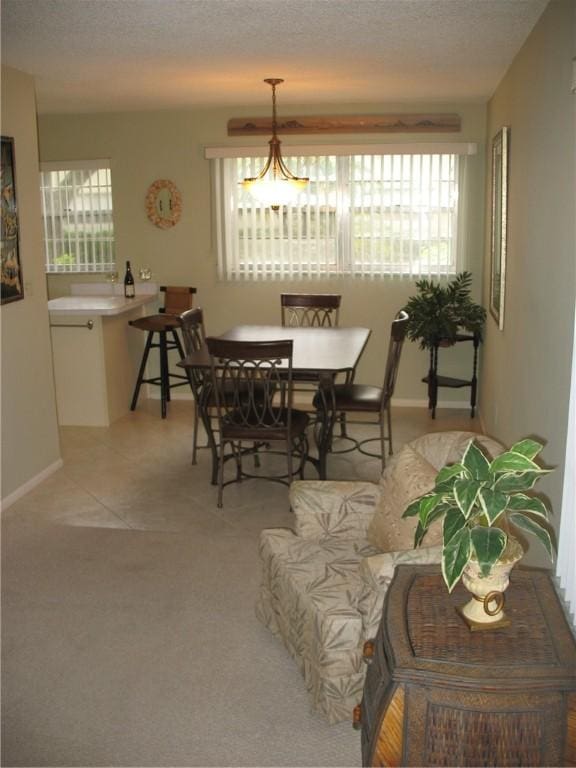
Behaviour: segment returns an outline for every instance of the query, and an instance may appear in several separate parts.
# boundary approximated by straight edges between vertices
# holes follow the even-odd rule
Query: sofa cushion
[[[457,431],[442,431],[424,435],[417,438],[409,444],[415,451],[421,455],[438,470],[445,466],[459,461],[463,455],[468,443],[473,439],[477,441],[492,458],[499,454],[503,449],[502,445],[489,437],[478,433]]]
[[[368,527],[367,538],[370,543],[384,552],[390,552],[410,549],[414,548],[414,535],[417,523],[417,518],[402,519],[402,514],[411,502],[434,488],[437,471],[422,455],[414,450],[410,445],[406,445],[390,462],[380,479],[381,491],[381,498],[374,515]],[[440,542],[442,535],[441,525],[433,524],[427,533],[425,541],[428,547]]]

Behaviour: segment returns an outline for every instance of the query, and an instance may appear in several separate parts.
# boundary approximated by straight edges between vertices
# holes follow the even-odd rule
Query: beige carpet
[[[226,488],[222,511],[216,508],[216,489],[209,484],[209,452],[201,450],[198,466],[190,465],[192,412],[190,402],[173,401],[166,421],[160,419],[158,401],[150,401],[108,429],[70,428],[62,429],[63,468],[3,513],[2,766],[355,766],[361,764],[359,735],[346,723],[331,727],[312,711],[299,672],[279,641],[256,621],[253,608],[259,584],[258,533],[264,527],[291,525],[285,486],[254,480]],[[443,411],[434,422],[423,409],[397,409],[394,414],[396,446],[427,431],[458,428],[477,429],[477,420],[470,420],[466,411]],[[329,476],[335,478],[378,478],[379,462],[354,454],[329,458]]]

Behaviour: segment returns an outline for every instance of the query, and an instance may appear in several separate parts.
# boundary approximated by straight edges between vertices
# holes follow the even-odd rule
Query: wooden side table
[[[470,334],[458,333],[456,337],[456,343],[473,342],[473,361],[471,378],[467,379],[438,375],[438,357],[439,349],[444,347],[439,343],[434,345],[430,350],[430,361],[428,375],[421,380],[428,385],[428,407],[431,412],[432,418],[435,419],[439,387],[458,388],[470,387],[470,397],[471,419],[475,414],[477,386],[478,351],[481,339],[479,334]]]
[[[506,611],[512,621],[511,626],[499,630],[471,632],[454,609],[468,600],[468,592],[460,585],[449,595],[437,566],[403,566],[398,567],[387,596],[379,633],[371,648],[368,643],[365,654],[369,665],[360,712],[363,766],[559,766],[576,764],[576,644],[547,571],[515,567],[506,596]]]

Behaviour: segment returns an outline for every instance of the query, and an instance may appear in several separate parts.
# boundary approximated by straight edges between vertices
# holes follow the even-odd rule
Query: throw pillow
[[[414,537],[417,521],[415,517],[403,519],[402,514],[411,502],[434,488],[437,469],[407,444],[389,463],[380,479],[381,491],[381,498],[367,531],[367,540],[384,552],[391,552],[414,549]],[[429,547],[442,542],[442,529],[441,522],[433,524],[426,535],[424,545]]]

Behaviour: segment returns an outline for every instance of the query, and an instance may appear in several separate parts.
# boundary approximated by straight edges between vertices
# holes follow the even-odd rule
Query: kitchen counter
[[[142,294],[128,300],[123,296],[108,296],[96,295],[88,296],[82,295],[61,297],[47,301],[49,312],[52,317],[65,316],[88,316],[92,315],[105,316],[119,315],[153,302],[157,300],[156,294]]]

